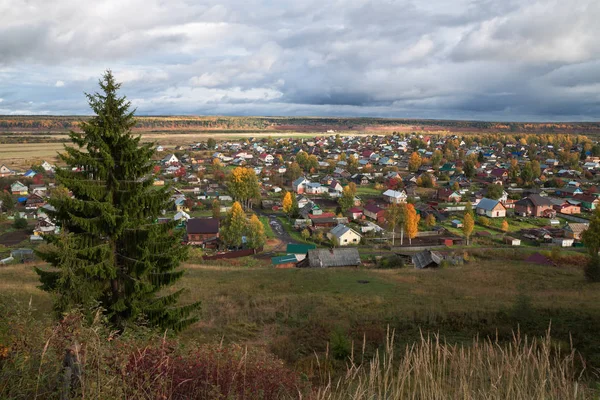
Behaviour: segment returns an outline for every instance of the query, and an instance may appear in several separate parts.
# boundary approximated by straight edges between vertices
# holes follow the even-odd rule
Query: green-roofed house
[[[451,175],[455,172],[456,166],[454,163],[445,163],[441,168],[440,166],[439,172],[444,173],[448,173],[448,175]]]
[[[295,268],[296,264],[298,260],[294,254],[290,254],[282,256],[272,257],[272,263],[274,267],[278,269],[291,268]]]

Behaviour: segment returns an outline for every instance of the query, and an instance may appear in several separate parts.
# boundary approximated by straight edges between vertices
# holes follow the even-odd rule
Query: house
[[[482,198],[476,206],[476,215],[483,215],[492,218],[502,218],[506,217],[506,208],[497,200],[490,199],[486,198]]]
[[[155,152],[162,152],[164,151],[164,147],[162,145],[158,145],[155,150],[157,151]]]
[[[514,210],[516,215],[525,216],[544,217],[555,218],[556,212],[553,208],[553,203],[549,198],[541,196],[538,194],[533,194],[516,202]]]
[[[171,155],[168,155],[161,160],[162,163],[166,165],[170,165],[179,164],[179,159],[173,154],[169,154]]]
[[[439,267],[443,259],[442,255],[438,252],[430,250],[425,250],[412,256],[411,260],[417,269],[421,269]]]
[[[308,251],[305,259],[296,264],[298,268],[318,268],[341,267],[355,267],[361,265],[360,255],[357,248],[338,248],[334,249],[313,249]]]
[[[186,228],[186,235],[187,243],[191,245],[198,245],[205,246],[210,242],[215,242],[219,237],[220,222],[218,218],[192,218],[187,221]]]
[[[173,220],[178,221],[184,222],[189,220],[191,217],[189,214],[184,211],[178,211],[173,218]]]
[[[571,200],[567,200],[569,201],[560,202],[559,204],[554,204],[553,208],[557,213],[568,214],[568,215],[579,214],[581,213],[581,207],[579,202]]]
[[[521,244],[521,240],[513,237],[507,236],[506,235],[503,239],[503,242],[506,244],[513,246],[520,246]]]
[[[385,210],[373,203],[370,203],[366,205],[365,204],[363,212],[365,216],[370,218],[376,221],[381,223],[385,221]]]
[[[448,202],[460,202],[462,197],[461,194],[451,189],[446,188],[442,188],[437,190],[437,199],[441,201]]]
[[[33,231],[33,236],[41,236],[51,234],[58,234],[59,230],[58,226],[47,217],[40,217],[37,221],[35,227]]]
[[[5,177],[13,175],[16,173],[4,165],[0,165],[0,177]]]
[[[577,240],[581,240],[581,236],[584,231],[588,229],[589,225],[588,223],[577,223],[569,222],[563,229],[565,238],[568,238]]]
[[[451,221],[451,224],[453,228],[463,228],[463,222],[457,219],[455,219]]]
[[[353,244],[359,244],[362,237],[359,233],[354,230],[343,224],[339,224],[327,233],[327,237],[332,241],[336,240],[339,246],[345,246]]]
[[[25,204],[25,208],[28,210],[36,210],[46,204],[46,201],[38,194],[34,193],[28,197]]]
[[[43,161],[41,165],[42,169],[44,169],[45,172],[54,172],[55,166],[51,164],[46,161]]]
[[[408,197],[405,191],[397,191],[393,190],[389,189],[391,190],[386,190],[383,194],[383,199],[389,203],[394,204],[406,203]]]
[[[322,194],[328,192],[328,187],[324,186],[317,182],[307,182],[305,186],[305,192],[308,194]]]
[[[347,215],[349,219],[354,220],[358,219],[362,219],[364,215],[363,212],[362,208],[358,207],[352,207],[347,211]]]
[[[302,194],[306,191],[306,187],[310,182],[309,180],[304,177],[300,177],[293,181],[292,186],[293,191],[298,194]]]
[[[562,247],[572,247],[574,243],[574,240],[575,239],[562,237],[552,238],[552,243],[557,246]]]
[[[592,195],[585,195],[581,194],[583,195],[577,195],[573,197],[573,200],[575,200],[580,203],[581,207],[582,207],[587,210],[595,210],[599,203],[600,203],[600,199]]]
[[[259,157],[260,160],[266,164],[271,164],[274,162],[274,158],[273,155],[266,153],[262,153]]]
[[[286,252],[290,255],[294,255],[296,259],[296,262],[303,260],[305,258],[308,251],[316,248],[316,245],[312,244],[300,244],[288,243],[286,248]]]
[[[14,195],[27,195],[28,193],[28,187],[18,181],[15,181],[11,186],[11,193]]]

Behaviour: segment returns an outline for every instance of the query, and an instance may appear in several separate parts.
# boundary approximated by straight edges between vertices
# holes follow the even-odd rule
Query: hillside
[[[328,130],[343,131],[435,131],[445,130],[456,132],[546,132],[569,133],[592,133],[600,131],[600,122],[558,123],[513,123],[474,121],[366,118],[302,117],[239,117],[217,116],[138,116],[136,130],[152,132],[173,131],[183,132],[214,131],[255,132],[270,131],[324,132]],[[79,121],[88,117],[76,116],[0,116],[0,132],[42,132],[61,133],[77,128]]]

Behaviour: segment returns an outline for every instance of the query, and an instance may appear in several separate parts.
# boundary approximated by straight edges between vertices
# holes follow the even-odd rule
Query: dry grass
[[[430,337],[421,336],[420,340],[397,353],[393,339],[394,335],[389,333],[385,349],[378,351],[373,359],[364,363],[356,357],[351,358],[346,373],[342,378],[332,381],[317,391],[315,399],[322,400],[423,399],[514,399],[518,400],[543,399],[569,400],[595,398],[595,394],[581,382],[581,373],[576,373],[577,354],[572,349],[564,355],[554,347],[548,330],[546,337],[539,340],[514,335],[512,342],[504,345],[492,340],[474,340],[471,346],[466,347],[444,343],[438,336]],[[327,359],[319,361],[319,365],[326,364]]]

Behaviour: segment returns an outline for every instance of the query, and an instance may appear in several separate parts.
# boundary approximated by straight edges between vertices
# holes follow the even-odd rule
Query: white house
[[[345,246],[353,244],[359,244],[362,237],[359,233],[354,230],[343,224],[339,224],[327,233],[327,237],[331,240],[335,237],[339,246]]]
[[[404,190],[400,191],[396,191],[390,189],[386,191],[383,194],[384,199],[389,203],[397,204],[402,203],[406,203],[407,199],[408,196]]]
[[[328,192],[328,187],[324,186],[317,182],[307,182],[305,190],[307,194],[322,194]]]
[[[16,174],[13,171],[4,165],[1,165],[0,168],[0,177],[4,177],[12,175]]]
[[[482,198],[476,206],[476,214],[493,218],[502,218],[506,217],[506,208],[497,200],[490,199],[486,198]]]
[[[304,177],[300,177],[293,181],[292,186],[293,191],[297,193],[297,194],[301,194],[305,192],[307,184],[311,183],[310,182],[309,180]]]
[[[173,154],[168,155],[162,159],[162,163],[166,164],[167,165],[171,165],[179,163],[179,159]]]

